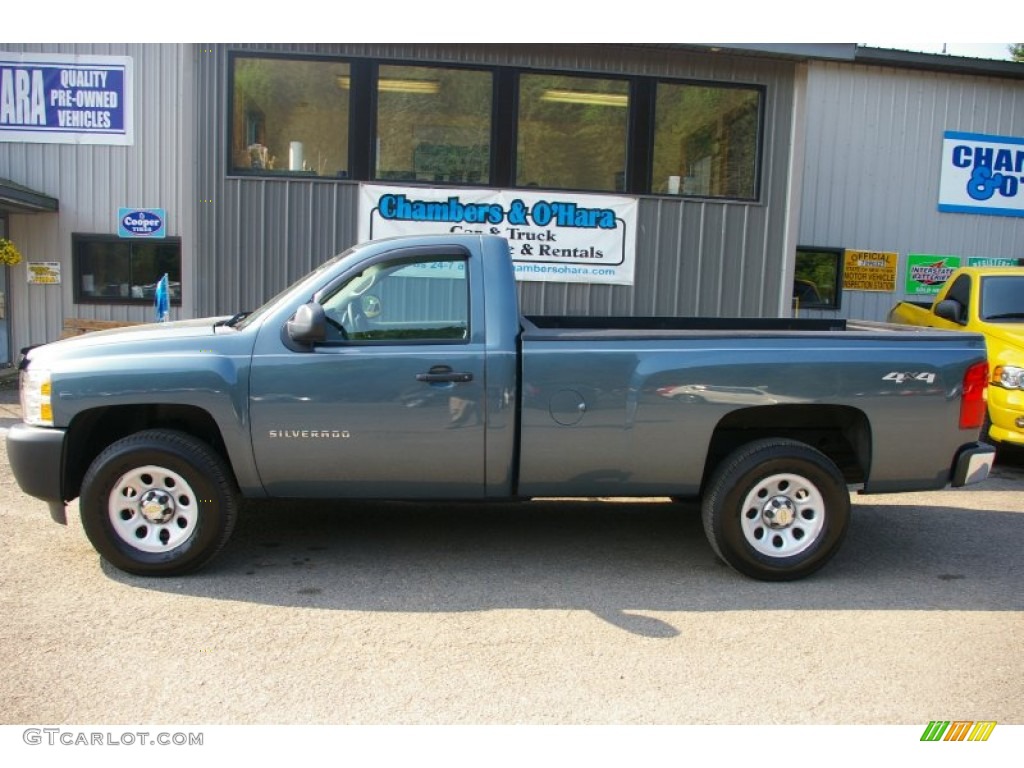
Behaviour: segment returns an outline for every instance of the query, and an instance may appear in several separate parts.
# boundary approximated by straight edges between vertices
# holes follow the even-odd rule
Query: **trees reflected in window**
[[[756,179],[760,100],[759,89],[732,87],[716,87],[661,82],[657,84],[652,192],[661,194],[752,199],[757,195]]]
[[[523,74],[519,80],[516,186],[608,191],[624,191],[625,173],[628,144],[629,84],[624,80],[578,77],[549,74]]]
[[[347,176],[349,106],[351,83],[349,66],[346,62],[314,61],[238,57],[234,60],[233,80],[232,170],[268,174],[286,173],[325,176]]]
[[[380,62],[353,58],[348,60],[268,58],[238,54],[232,57],[231,172],[266,176],[301,175],[437,185],[515,187],[756,200],[759,194],[759,149],[764,90],[761,86],[659,80],[649,77],[611,77],[531,71],[508,67],[438,66],[407,62]]]
[[[802,308],[839,309],[841,296],[841,261],[844,250],[835,248],[811,248],[802,246],[797,248],[792,300],[795,311]]]
[[[466,184],[485,184],[490,182],[492,86],[493,74],[485,71],[428,67],[380,65],[377,83],[377,165],[375,175],[377,179]]]

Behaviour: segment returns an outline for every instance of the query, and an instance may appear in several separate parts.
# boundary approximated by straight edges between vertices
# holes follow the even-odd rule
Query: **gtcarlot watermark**
[[[93,731],[48,727],[36,728],[25,728],[22,734],[23,743],[33,746],[39,745],[54,746],[203,746],[204,732]]]

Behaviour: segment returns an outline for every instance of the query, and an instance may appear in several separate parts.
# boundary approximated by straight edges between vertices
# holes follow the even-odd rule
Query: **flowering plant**
[[[19,264],[22,259],[22,255],[15,245],[8,239],[4,238],[0,238],[0,263],[9,266],[13,266]]]

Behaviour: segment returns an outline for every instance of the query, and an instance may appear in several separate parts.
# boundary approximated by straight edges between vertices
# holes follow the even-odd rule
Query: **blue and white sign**
[[[400,235],[432,233],[477,233],[503,236],[508,240],[517,280],[632,285],[634,277],[637,211],[638,204],[636,198],[549,191],[406,187],[361,185],[359,227],[360,241]]]
[[[15,53],[0,51],[0,142],[16,142],[133,145],[132,74],[132,57]]]
[[[165,209],[159,208],[144,209],[118,208],[118,235],[123,238],[166,238],[166,214]]]
[[[1024,216],[1024,138],[991,136],[980,134],[946,131],[944,136],[938,210],[944,212],[968,213],[1009,216]]]

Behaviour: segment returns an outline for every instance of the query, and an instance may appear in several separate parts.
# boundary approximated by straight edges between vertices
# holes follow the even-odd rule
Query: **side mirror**
[[[955,323],[962,324],[962,305],[958,301],[951,299],[946,299],[939,302],[934,309],[934,313],[940,318]]]
[[[293,318],[286,323],[287,336],[295,343],[307,346],[322,342],[326,339],[326,317],[324,309],[319,303],[311,302],[299,307]]]

